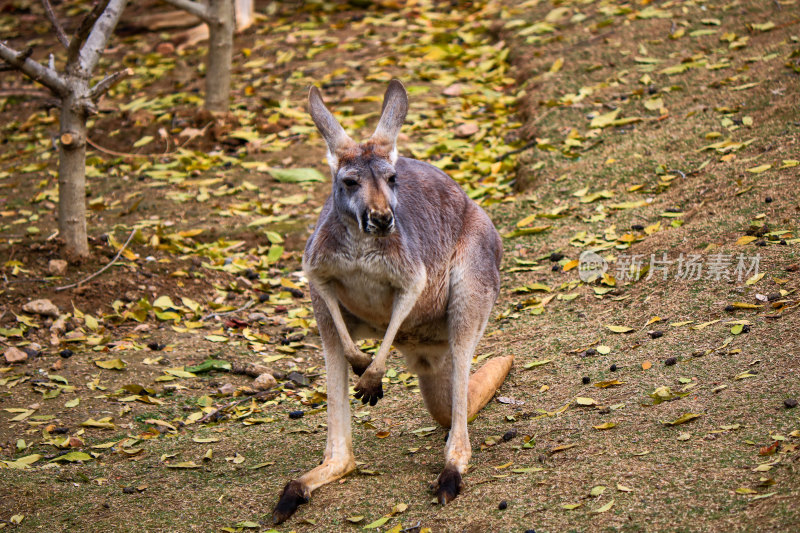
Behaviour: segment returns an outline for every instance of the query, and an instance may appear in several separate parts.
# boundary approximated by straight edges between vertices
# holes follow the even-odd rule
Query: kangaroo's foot
[[[365,404],[369,403],[372,406],[376,405],[377,401],[383,397],[382,382],[383,372],[378,372],[368,368],[361,376],[355,387],[355,397],[361,400]]]
[[[444,505],[454,500],[461,491],[463,484],[461,475],[455,467],[451,466],[447,466],[438,477],[435,489],[436,496],[439,503]]]
[[[338,459],[334,458],[326,458],[323,463],[306,473],[299,478],[291,481],[284,488],[273,512],[273,520],[275,524],[280,524],[293,515],[299,506],[309,502],[311,492],[321,486],[336,480],[355,470],[356,466],[354,457],[350,454],[349,456],[344,456]]]
[[[273,512],[273,520],[274,524],[280,524],[292,516],[300,505],[308,503],[310,496],[306,494],[302,484],[298,480],[293,480],[286,485]]]

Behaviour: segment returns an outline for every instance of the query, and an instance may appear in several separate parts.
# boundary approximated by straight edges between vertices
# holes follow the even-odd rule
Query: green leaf
[[[60,462],[62,461],[71,462],[88,461],[93,459],[93,457],[85,452],[73,451],[55,458],[49,462]]]
[[[391,517],[392,516],[385,516],[381,518],[370,523],[363,527],[363,529],[375,529],[380,527],[386,523]]]
[[[213,370],[219,370],[230,371],[231,367],[231,363],[223,360],[209,358],[197,365],[185,368],[186,371],[193,373],[201,373]]]
[[[277,168],[269,168],[268,172],[279,182],[295,183],[312,182],[321,182],[325,181],[325,177],[320,172],[315,169],[311,168],[281,169]]]
[[[544,365],[549,363],[552,362],[552,359],[546,359],[542,360],[536,360],[531,362],[524,365],[524,369],[529,369]]]

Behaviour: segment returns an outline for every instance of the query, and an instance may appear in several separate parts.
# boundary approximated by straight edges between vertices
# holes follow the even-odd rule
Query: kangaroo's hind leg
[[[327,442],[323,462],[319,465],[286,485],[273,512],[273,519],[276,524],[283,522],[291,516],[299,506],[308,502],[311,492],[317,488],[340,478],[355,470],[355,460],[352,447],[351,425],[348,386],[348,363],[344,353],[344,347],[338,336],[336,328],[330,315],[312,290],[312,298],[325,356],[327,379],[327,415],[328,425]]]
[[[465,471],[471,457],[471,449],[467,427],[470,403],[470,370],[472,358],[478,343],[482,336],[499,290],[499,274],[487,250],[473,250],[472,261],[464,261],[456,265],[451,272],[450,300],[448,306],[449,361],[444,362],[439,376],[420,378],[421,390],[425,391],[426,403],[434,419],[451,427],[445,450],[445,467],[438,479],[437,496],[441,504],[447,503],[457,496],[462,486],[461,476]],[[448,425],[447,414],[448,405],[450,417]],[[496,388],[502,382],[502,378],[499,383],[491,385]]]

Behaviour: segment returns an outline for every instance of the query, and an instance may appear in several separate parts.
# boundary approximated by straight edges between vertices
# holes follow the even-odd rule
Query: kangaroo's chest
[[[395,294],[400,287],[401,277],[390,260],[381,254],[368,252],[351,255],[332,267],[331,278],[334,283],[338,300],[349,312],[366,322],[376,327],[386,327],[390,321]]]

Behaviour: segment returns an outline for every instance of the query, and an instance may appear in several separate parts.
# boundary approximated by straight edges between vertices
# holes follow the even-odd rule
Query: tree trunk
[[[228,112],[231,80],[231,68],[233,48],[233,38],[235,21],[233,4],[233,0],[210,0],[208,4],[208,11],[212,20],[208,23],[209,31],[209,48],[207,56],[206,81],[206,97],[205,106],[209,111],[218,112]]]
[[[76,95],[86,95],[89,90],[86,80],[74,77],[69,80],[70,86],[75,89],[62,100],[60,121],[59,164],[58,180],[59,184],[58,222],[60,234],[65,242],[67,257],[85,257],[89,255],[87,235],[85,188],[85,160],[87,128],[85,112]]]

